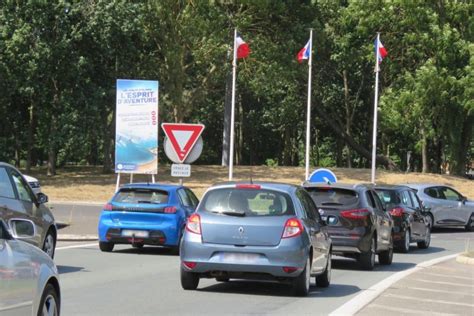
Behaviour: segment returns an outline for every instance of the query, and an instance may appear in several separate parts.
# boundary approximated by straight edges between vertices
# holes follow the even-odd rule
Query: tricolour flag
[[[250,49],[248,44],[241,38],[240,34],[237,34],[236,40],[237,54],[237,58],[239,59],[248,57],[250,53]]]
[[[387,51],[380,40],[379,36],[377,36],[377,37],[374,44],[375,46],[375,52],[377,55],[377,49],[378,51],[378,62],[381,63],[383,59],[388,55]]]
[[[311,52],[311,40],[308,40],[308,41],[304,47],[298,52],[297,57],[298,62],[301,63],[303,59],[309,59]]]

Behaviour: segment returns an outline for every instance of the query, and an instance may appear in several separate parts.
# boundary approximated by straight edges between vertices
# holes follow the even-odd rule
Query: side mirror
[[[44,204],[48,202],[49,201],[48,196],[43,193],[39,192],[36,197],[37,197],[37,200],[39,204]]]
[[[337,217],[332,215],[328,215],[326,219],[326,224],[329,226],[333,226],[337,224],[338,223],[338,219]]]
[[[14,238],[19,239],[26,239],[33,238],[36,234],[36,228],[33,222],[29,220],[21,219],[13,219],[9,220],[9,225],[11,230],[11,234]]]

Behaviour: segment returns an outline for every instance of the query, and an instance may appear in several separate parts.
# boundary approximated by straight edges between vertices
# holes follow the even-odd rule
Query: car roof
[[[152,183],[142,182],[140,183],[130,183],[122,185],[120,188],[127,188],[148,189],[155,189],[167,191],[174,191],[185,186],[173,184],[157,183]]]
[[[409,187],[418,189],[422,189],[430,187],[438,187],[440,186],[451,187],[451,186],[439,183],[409,183],[405,184],[402,184]]]
[[[406,185],[400,185],[396,184],[396,185],[385,184],[383,185],[377,185],[374,187],[377,191],[377,189],[388,190],[396,190],[409,189],[411,190],[414,189]]]
[[[308,188],[339,188],[344,189],[355,190],[363,188],[368,189],[373,188],[373,184],[363,183],[357,183],[353,184],[347,183],[341,183],[341,182],[326,184],[328,183],[313,183],[305,181],[303,184],[303,187]]]
[[[221,182],[213,184],[209,189],[210,190],[221,188],[233,188],[237,185],[260,185],[262,189],[271,189],[275,190],[289,193],[293,192],[301,186],[292,184],[275,182],[257,181],[228,181],[226,182]]]

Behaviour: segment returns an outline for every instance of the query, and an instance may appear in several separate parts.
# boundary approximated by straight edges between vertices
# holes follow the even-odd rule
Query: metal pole
[[[116,185],[115,192],[117,192],[119,188],[120,183],[120,179],[121,173],[119,172],[117,176],[117,180]]]
[[[232,82],[232,91],[231,114],[230,138],[229,161],[229,181],[233,180],[233,172],[234,150],[234,132],[235,110],[235,96],[236,78],[237,58],[236,45],[237,29],[235,29],[234,32],[233,56],[233,60],[232,67],[233,65]]]
[[[133,173],[131,173],[130,176],[130,183],[133,183]]]
[[[155,176],[156,175],[152,174],[152,183],[155,183]]]
[[[309,66],[308,71],[308,85],[307,108],[306,139],[306,143],[305,166],[305,180],[308,180],[309,176],[309,170],[310,148],[310,135],[311,113],[311,91],[312,75],[311,77],[312,71],[312,34],[313,30],[310,28],[310,53],[308,65]]]
[[[378,46],[380,33],[377,33],[376,46],[376,62],[375,71],[376,75],[375,82],[374,105],[374,114],[373,129],[372,152],[372,158],[371,181],[374,185],[375,183],[376,157],[377,135],[377,118],[378,110],[377,112],[378,106],[378,95],[379,73],[380,70],[379,65],[379,48]]]

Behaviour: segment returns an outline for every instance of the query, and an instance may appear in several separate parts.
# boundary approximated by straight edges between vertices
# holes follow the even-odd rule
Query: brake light
[[[398,208],[393,208],[390,212],[391,216],[398,217],[402,217],[404,212],[403,208],[396,207]]]
[[[107,211],[112,211],[113,209],[113,205],[111,203],[107,203],[104,207],[104,210]]]
[[[236,187],[238,189],[254,189],[258,190],[261,189],[261,186],[256,184],[237,184]]]
[[[370,213],[367,209],[351,209],[353,210],[349,210],[341,211],[340,214],[341,216],[348,219],[367,219]]]
[[[177,208],[173,206],[171,207],[165,207],[164,209],[164,213],[173,214],[177,212]]]
[[[197,263],[195,262],[184,261],[182,262],[185,267],[189,269],[192,269],[196,267]]]
[[[292,273],[298,270],[298,268],[296,267],[283,267],[283,271],[286,273]]]
[[[200,221],[200,217],[198,214],[194,213],[188,219],[186,226],[186,230],[192,233],[199,234],[197,235],[201,235],[201,228]]]
[[[295,237],[302,234],[303,230],[304,230],[303,226],[300,221],[296,218],[291,218],[286,221],[284,228],[283,235],[282,233],[282,238],[288,238]]]

